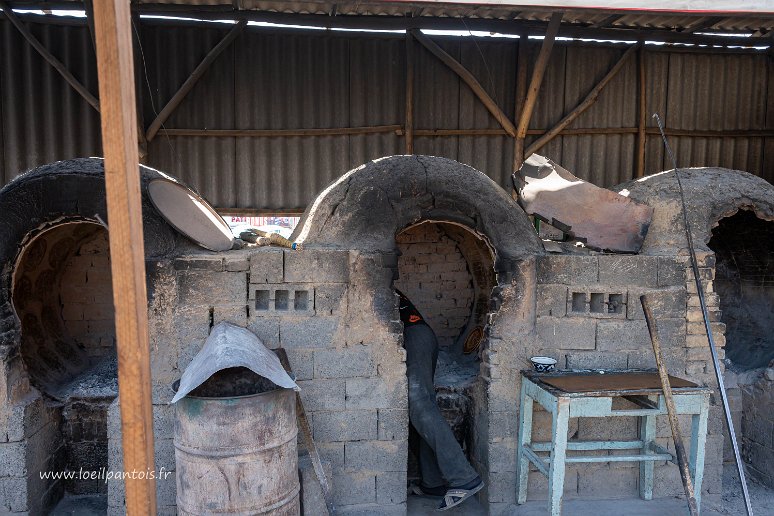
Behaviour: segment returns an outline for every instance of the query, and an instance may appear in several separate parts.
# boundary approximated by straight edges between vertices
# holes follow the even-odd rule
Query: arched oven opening
[[[106,503],[107,484],[101,479],[83,479],[80,471],[97,472],[108,465],[107,408],[117,395],[116,351],[110,258],[107,230],[95,221],[75,219],[52,224],[28,236],[17,258],[12,279],[12,302],[21,327],[20,355],[30,382],[44,398],[48,419],[55,422],[44,430],[50,433],[45,452],[50,455],[43,460],[49,471],[74,471],[78,477],[67,479],[46,479],[28,478],[28,482],[42,482],[47,485],[36,487],[36,492],[45,493],[44,506],[52,507],[65,495],[94,496],[98,504]]]
[[[726,383],[729,387],[735,426],[741,437],[742,455],[751,474],[764,482],[770,482],[768,454],[771,445],[768,436],[771,430],[770,416],[760,409],[774,397],[774,384],[764,368],[774,366],[774,222],[758,218],[753,211],[742,209],[733,215],[722,219],[712,231],[709,247],[715,252],[716,263],[714,289],[719,299],[721,322],[725,324]],[[728,442],[723,452],[727,461],[734,460]]]
[[[484,345],[486,321],[493,289],[496,285],[493,253],[486,239],[460,224],[446,222],[424,221],[406,228],[395,237],[400,254],[398,261],[399,278],[393,284],[412,301],[434,331],[439,342],[439,353],[435,379],[436,394],[439,407],[465,453],[471,459],[473,425],[476,411],[476,397],[473,392],[480,370],[480,350]],[[419,437],[412,428],[410,435],[407,472],[409,481],[419,479],[418,453]]]

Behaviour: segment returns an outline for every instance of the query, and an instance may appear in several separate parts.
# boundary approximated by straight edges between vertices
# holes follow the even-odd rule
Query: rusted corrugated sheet
[[[144,58],[143,78],[141,78],[145,124],[146,128],[207,53],[226,34],[230,27],[207,29],[187,27],[172,28],[147,25],[142,28],[142,54]],[[234,138],[206,137],[170,137],[159,133],[148,147],[148,164],[174,175],[194,187],[215,206],[236,206],[238,186],[235,171],[236,156]],[[169,128],[232,129],[235,121],[234,88],[234,46],[225,50],[163,126]]]
[[[2,138],[2,170],[0,176],[3,185],[23,171],[38,165],[68,158],[100,155],[100,122],[97,112],[73,90],[49,64],[32,48],[6,19],[0,17],[0,134]],[[93,94],[97,95],[97,79],[91,38],[85,28],[30,24],[31,31]]]
[[[635,165],[635,135],[586,135],[562,137],[562,166],[570,170],[577,176],[600,186],[611,186],[633,178]],[[594,105],[578,117],[569,128],[629,128],[637,126],[637,56],[632,56],[601,93]],[[564,113],[568,113],[586,97],[588,93],[609,71],[620,59],[627,47],[598,48],[591,52],[581,47],[569,46],[566,50],[567,54],[565,66],[566,74],[564,97]]]
[[[168,129],[284,129],[403,125],[405,114],[405,43],[403,35],[371,35],[318,31],[279,31],[250,26],[221,56],[166,123]],[[391,133],[356,136],[294,137],[169,137],[160,133],[149,147],[148,163],[188,181],[215,205],[224,208],[303,209],[323,187],[347,170],[368,160],[405,151],[404,137]],[[6,21],[0,19],[0,81],[3,184],[23,169],[60,159],[100,153],[98,116],[22,39]],[[647,47],[647,112],[661,112],[670,128],[716,130],[772,128],[774,94],[765,94],[772,84],[772,68],[763,55],[677,53]],[[219,24],[215,28],[155,26],[151,20],[143,20],[143,113],[146,127],[195,67],[231,27]],[[622,55],[625,47],[557,42],[551,56],[530,129],[548,129],[573,108]],[[500,129],[497,122],[456,75],[416,42],[415,129]],[[539,151],[583,178],[605,187],[627,180],[635,174],[636,134],[560,136]],[[437,43],[470,70],[508,116],[513,117],[518,39],[436,38]],[[758,138],[680,138],[672,138],[681,165],[721,165],[770,176],[774,144]],[[503,136],[416,137],[415,152],[449,157],[474,166],[509,190],[513,151],[513,139]],[[637,59],[632,59],[601,94],[597,102],[569,128],[637,127]],[[87,28],[30,24],[37,35],[96,94],[95,62]],[[667,168],[660,139],[651,134],[647,145],[646,174]],[[530,74],[541,42],[529,40]]]
[[[702,55],[670,54],[669,59],[669,80],[666,113],[666,126],[675,129],[721,130],[766,129],[767,56],[763,55]],[[753,171],[762,171],[763,138],[674,138],[673,147],[679,166],[716,166]],[[671,164],[664,163],[664,168],[671,168]]]

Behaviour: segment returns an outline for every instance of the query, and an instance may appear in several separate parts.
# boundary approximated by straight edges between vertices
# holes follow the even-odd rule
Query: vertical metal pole
[[[121,415],[124,471],[134,476],[126,479],[126,509],[129,516],[153,516],[156,512],[155,482],[151,474],[154,469],[154,449],[146,283],[140,184],[138,167],[137,124],[130,4],[129,0],[102,0],[94,3],[94,14],[101,111],[101,118],[108,214],[110,227],[109,233],[118,358],[118,378]]]
[[[699,269],[685,205],[684,193],[676,160],[666,138],[662,121],[657,113],[652,116],[657,122],[665,147],[673,165],[681,199],[683,220],[689,251],[692,270],[698,294],[716,378],[718,383],[727,426],[734,453],[743,493],[747,515],[754,516],[751,504],[743,464],[740,454],[720,365],[716,350],[703,288],[699,275]]]
[[[414,39],[410,31],[406,31],[405,39],[406,47],[406,88],[405,93],[406,97],[405,114],[405,150],[406,154],[414,154],[414,54]]]

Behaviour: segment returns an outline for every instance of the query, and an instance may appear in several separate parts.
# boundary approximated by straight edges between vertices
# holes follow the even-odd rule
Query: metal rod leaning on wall
[[[675,157],[665,135],[662,121],[657,113],[652,116],[657,122],[667,152],[672,162],[680,194],[682,215],[690,257],[690,261],[701,309],[714,369],[721,397],[726,423],[733,449],[744,497],[745,505],[748,516],[753,516],[753,511],[751,505],[746,479],[735,432],[719,361],[717,354],[706,303],[704,289],[700,279],[698,263],[693,244],[693,239],[689,224],[685,201],[683,188]]]
[[[0,8],[9,20],[17,29],[33,48],[56,70],[96,111],[100,112],[100,105],[98,99],[79,81],[74,77],[63,63],[51,54],[16,15],[4,0],[0,0]]]
[[[138,168],[137,126],[130,4],[128,0],[101,0],[94,3],[94,13],[99,87],[102,100],[101,122],[108,215],[110,223],[109,234],[118,361],[118,379],[124,471],[145,472],[145,478],[125,478],[125,495],[126,511],[129,516],[154,516],[156,512],[156,481],[148,473],[154,470],[155,464],[146,282],[140,183]]]
[[[527,88],[528,62],[528,36],[527,31],[520,33],[518,45],[515,102],[515,107],[514,120],[519,120],[525,103]],[[519,138],[517,133],[514,143],[513,172],[519,170],[524,160],[524,138]]]
[[[317,449],[312,435],[312,430],[309,424],[300,394],[296,391],[296,406],[297,420],[303,442],[306,449],[310,456],[314,471],[318,479],[325,502],[328,515],[335,516],[335,507],[333,503],[331,490]],[[288,374],[292,375],[292,370],[286,350],[281,347],[274,350],[284,368]]]
[[[696,500],[694,487],[689,468],[687,456],[677,416],[667,370],[663,361],[657,323],[648,303],[645,295],[641,295],[640,300],[643,310],[653,349],[667,409],[668,417],[675,446],[675,453],[678,462],[681,478],[686,495],[689,509],[691,516],[700,516]]]
[[[405,130],[405,148],[406,154],[414,154],[414,58],[414,41],[411,32],[407,31],[405,37],[406,59],[406,81]]]
[[[638,51],[638,123],[637,157],[635,178],[639,178],[644,177],[645,171],[646,131],[646,120],[647,116],[646,97],[646,75],[645,46],[641,45]]]

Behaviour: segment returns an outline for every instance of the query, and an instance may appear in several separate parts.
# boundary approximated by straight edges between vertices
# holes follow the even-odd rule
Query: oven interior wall
[[[774,404],[774,339],[774,230],[774,222],[759,219],[751,210],[741,210],[735,214],[720,220],[712,232],[709,247],[715,251],[716,269],[714,284],[721,310],[721,321],[726,325],[725,346],[727,370],[725,375],[736,430],[740,438],[742,455],[751,474],[767,485],[774,486],[774,444],[771,439],[771,430],[774,426],[774,413],[766,408]],[[730,440],[725,444],[725,460],[734,461]]]
[[[21,322],[21,356],[31,382],[43,396],[46,415],[39,416],[56,422],[43,428],[48,433],[44,447],[28,446],[28,455],[41,471],[81,470],[98,471],[108,463],[107,408],[117,394],[115,336],[113,319],[112,286],[107,232],[102,226],[88,222],[68,222],[51,227],[34,236],[21,252],[15,271],[13,294],[14,307]],[[40,480],[28,475],[28,482],[46,484],[35,489],[45,493],[41,508],[55,504],[64,494],[85,495],[107,495],[107,485],[98,479]]]

